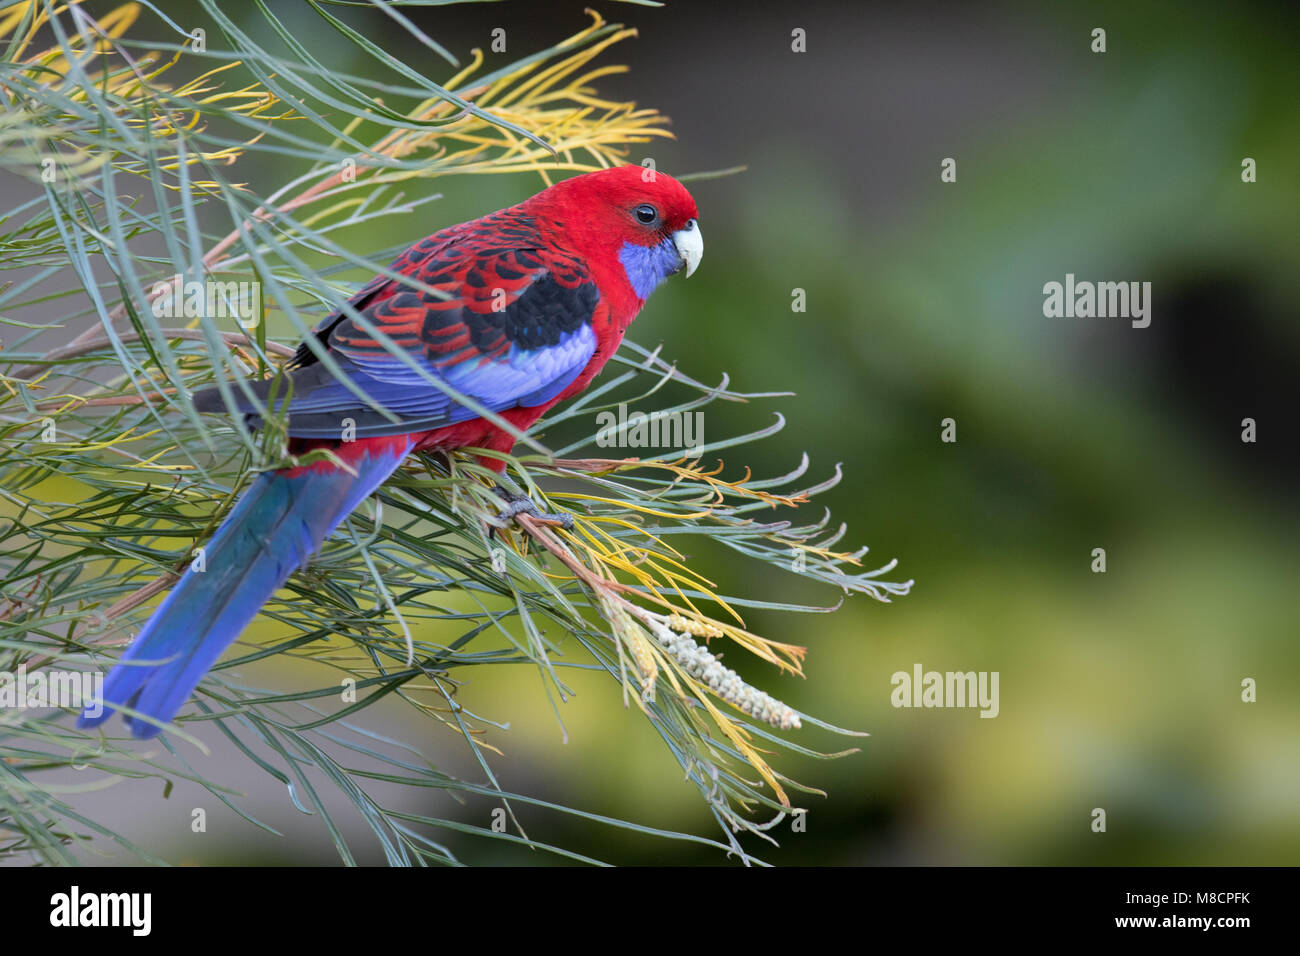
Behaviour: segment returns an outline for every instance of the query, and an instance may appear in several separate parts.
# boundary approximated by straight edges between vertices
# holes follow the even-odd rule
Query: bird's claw
[[[505,501],[505,507],[497,516],[504,522],[509,522],[521,514],[527,515],[541,523],[549,525],[557,525],[568,532],[574,528],[574,517],[567,513],[550,513],[541,511],[528,495],[511,492],[499,485],[493,489]]]

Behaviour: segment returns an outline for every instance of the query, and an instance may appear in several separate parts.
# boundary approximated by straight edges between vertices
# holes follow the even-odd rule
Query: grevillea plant
[[[211,0],[200,0],[212,33],[190,32],[149,3],[128,3],[96,19],[79,4],[34,0],[0,8],[0,166],[22,180],[26,195],[0,218],[0,673],[104,672],[257,471],[291,463],[280,419],[252,432],[237,419],[196,414],[188,395],[215,380],[271,375],[320,315],[338,306],[403,247],[360,249],[343,235],[370,222],[436,217],[435,194],[409,198],[396,190],[411,180],[532,171],[544,182],[626,161],[631,147],[669,135],[660,113],[601,98],[594,83],[620,68],[595,61],[633,32],[600,19],[554,46],[488,72],[478,51],[462,65],[389,3],[379,8],[417,43],[447,63],[442,84],[387,52],[327,4],[307,6],[374,63],[371,76],[355,76],[318,60],[261,0],[242,26]],[[762,562],[883,602],[910,586],[885,580],[894,563],[869,571],[825,512],[801,521],[810,501],[841,478],[810,479],[807,456],[785,476],[755,477],[743,464],[745,445],[779,431],[783,419],[663,457],[591,457],[601,436],[581,425],[628,401],[668,419],[720,402],[775,402],[782,394],[735,391],[725,373],[709,386],[654,352],[627,341],[599,381],[523,437],[506,473],[537,500],[576,516],[570,531],[523,516],[502,530],[488,472],[471,454],[417,455],[264,607],[262,620],[203,682],[186,715],[162,743],[141,747],[114,727],[77,731],[70,709],[0,709],[0,855],[73,863],[107,841],[154,858],[72,798],[82,790],[190,780],[260,827],[238,798],[247,781],[206,778],[185,759],[200,725],[246,755],[244,773],[278,780],[301,810],[317,814],[342,859],[354,861],[330,787],[365,821],[389,863],[459,862],[447,832],[511,841],[586,860],[522,830],[487,826],[481,812],[441,818],[383,803],[377,790],[437,788],[479,808],[530,805],[659,838],[697,841],[755,863],[746,833],[765,839],[806,790],[777,771],[779,750],[827,757],[798,740],[813,728],[847,734],[783,703],[720,662],[723,647],[737,647],[780,671],[799,675],[805,648],[748,631],[742,610],[827,611],[720,591],[686,552],[692,538],[721,544],[736,562]],[[461,683],[478,668],[526,665],[541,674],[538,692],[566,700],[565,667],[598,667],[652,725],[719,822],[722,838],[661,831],[504,790],[493,772],[492,722]],[[175,279],[252,283],[261,293],[252,323],[199,312],[162,319],[154,305]],[[438,770],[449,736],[431,731],[412,741],[380,737],[368,723],[367,707],[383,699],[402,701],[432,727],[448,727],[472,754],[476,775]],[[255,660],[300,657],[337,672],[321,685],[289,692],[252,687],[240,677]],[[271,190],[251,157],[295,164],[299,174]]]

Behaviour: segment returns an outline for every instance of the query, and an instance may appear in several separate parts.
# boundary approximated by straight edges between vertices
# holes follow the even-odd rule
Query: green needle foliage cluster
[[[796,740],[797,728],[832,728],[752,687],[716,659],[724,646],[738,647],[779,669],[798,674],[804,649],[747,632],[743,609],[826,610],[719,593],[686,558],[692,538],[721,543],[740,560],[766,563],[884,601],[909,589],[860,564],[865,551],[835,550],[845,529],[797,510],[840,478],[809,479],[807,458],[786,475],[760,479],[723,460],[782,426],[779,413],[751,433],[712,440],[689,457],[595,458],[588,422],[624,401],[668,415],[692,413],[713,403],[778,399],[699,381],[629,341],[594,387],[523,438],[507,465],[510,480],[578,520],[570,532],[527,519],[501,528],[486,472],[470,454],[416,456],[262,610],[267,640],[250,635],[207,676],[176,729],[147,747],[125,737],[120,722],[82,733],[68,710],[0,710],[0,857],[71,864],[107,841],[149,860],[151,853],[74,807],[73,792],[190,780],[254,825],[275,831],[240,805],[248,778],[265,774],[285,787],[296,808],[319,817],[343,862],[354,861],[335,798],[342,794],[393,865],[467,862],[445,842],[462,833],[586,859],[527,833],[514,816],[521,805],[667,839],[700,842],[752,863],[754,842],[797,807],[790,794],[805,791],[769,763],[777,752],[816,753]],[[187,396],[201,386],[271,375],[322,313],[345,305],[359,278],[383,272],[401,248],[357,250],[340,237],[353,225],[405,216],[436,197],[409,200],[397,188],[408,179],[535,170],[543,180],[625,161],[629,146],[668,134],[657,112],[601,99],[592,83],[611,68],[591,61],[632,32],[595,18],[580,34],[487,74],[478,55],[461,65],[390,3],[380,7],[453,74],[439,86],[350,27],[344,8],[308,0],[311,10],[375,61],[374,77],[351,76],[317,60],[260,0],[256,38],[209,0],[200,5],[220,33],[196,38],[149,3],[129,3],[96,19],[79,5],[37,0],[0,6],[0,166],[23,181],[28,197],[0,215],[0,672],[106,671],[257,471],[291,463],[275,407],[264,430],[251,433],[240,419],[196,415]],[[491,716],[477,714],[461,685],[475,668],[527,665],[562,717],[567,667],[606,671],[612,691],[645,714],[717,820],[720,836],[665,832],[504,790],[492,771]],[[170,279],[256,282],[262,296],[255,322],[203,313],[161,320],[152,305]],[[270,656],[301,657],[334,672],[318,686],[285,694],[246,684],[239,675]],[[201,723],[246,755],[246,779],[209,780],[186,761]],[[437,818],[380,802],[377,784],[447,793],[476,812]],[[369,729],[367,707],[386,698],[412,708],[431,729],[417,741],[391,739]],[[256,151],[291,158],[302,175],[271,190],[230,177]],[[477,774],[448,774],[437,763],[449,741],[449,729],[472,757]],[[511,826],[488,826],[489,807],[504,808]],[[169,40],[136,38],[143,23]]]

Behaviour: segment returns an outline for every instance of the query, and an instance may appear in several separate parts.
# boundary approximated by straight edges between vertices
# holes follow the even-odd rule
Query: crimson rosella
[[[383,276],[375,277],[349,303],[424,370],[523,430],[557,403],[583,390],[619,347],[626,328],[662,279],[683,269],[691,275],[704,251],[695,202],[678,180],[639,166],[626,166],[581,175],[556,184],[515,206],[437,232],[399,256],[392,269],[443,293],[440,297]],[[122,705],[140,716],[125,715],[134,737],[153,737],[177,714],[207,671],[293,571],[305,562],[339,523],[392,474],[412,450],[475,447],[507,452],[516,438],[455,401],[389,352],[354,320],[335,311],[312,331],[345,376],[391,415],[383,415],[334,378],[305,344],[288,364],[292,386],[287,423],[293,453],[328,447],[352,472],[326,461],[261,474],[241,497],[206,548],[203,570],[191,566],[142,629],[104,684],[102,713],[83,713],[79,726],[96,726]],[[227,410],[217,388],[196,392],[194,406],[201,411]],[[507,494],[507,515],[537,511],[527,499]],[[235,410],[256,419],[243,388],[234,387]],[[249,391],[265,401],[272,382],[246,383]],[[486,457],[483,463],[500,471],[504,463]]]

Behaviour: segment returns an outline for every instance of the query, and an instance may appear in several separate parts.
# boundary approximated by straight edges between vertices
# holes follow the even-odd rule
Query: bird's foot
[[[567,531],[574,527],[574,517],[567,513],[549,513],[541,511],[531,498],[524,494],[512,492],[500,485],[495,485],[494,492],[505,501],[505,507],[497,516],[503,521],[508,522],[521,514],[528,515],[540,523],[558,526]]]

